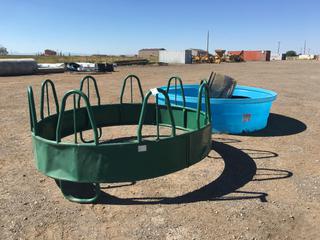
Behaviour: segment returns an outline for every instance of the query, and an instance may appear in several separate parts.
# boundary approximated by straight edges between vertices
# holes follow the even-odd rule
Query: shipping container
[[[271,51],[267,50],[244,50],[243,52],[243,56],[245,61],[270,61]],[[228,51],[228,54],[234,55],[238,55],[242,52],[240,51]]]

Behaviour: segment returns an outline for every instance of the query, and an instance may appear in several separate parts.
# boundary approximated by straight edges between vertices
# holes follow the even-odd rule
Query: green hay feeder
[[[124,81],[119,104],[101,104],[99,90],[95,79],[89,75],[81,81],[80,89],[67,92],[63,97],[59,108],[55,86],[51,80],[44,81],[41,88],[40,111],[40,121],[37,120],[35,105],[32,87],[28,86],[28,96],[33,147],[36,167],[40,172],[49,177],[55,179],[63,194],[68,200],[81,203],[87,203],[96,201],[100,193],[100,183],[129,182],[158,177],[184,169],[198,162],[207,156],[211,148],[211,118],[207,84],[203,83],[199,89],[198,105],[197,109],[188,108],[183,106],[172,106],[165,90],[159,88],[151,89],[144,98],[139,78],[130,74]],[[137,125],[137,136],[133,141],[110,143],[101,141],[102,127],[117,126],[122,125]],[[144,139],[142,135],[143,125],[157,125],[157,138],[153,140]],[[132,85],[133,80],[137,81],[141,96],[142,103],[133,103],[132,96]],[[131,84],[131,103],[123,103],[123,97],[127,79]],[[90,101],[90,82],[92,82],[98,101],[94,106]],[[159,126],[165,126],[171,128],[171,136],[160,137]],[[52,93],[56,110],[54,114],[50,113],[49,94],[50,88]],[[92,131],[94,139],[84,139],[82,132],[88,130]],[[66,103],[69,98],[73,98],[73,109],[66,111]],[[158,104],[158,94],[164,95],[165,105]],[[74,142],[64,142],[63,138],[74,134]],[[201,111],[203,93],[205,96],[206,112]],[[147,103],[152,94],[156,99],[155,103]],[[182,134],[176,135],[176,129],[184,130]],[[47,117],[44,116],[45,101],[47,106]],[[86,83],[87,89],[87,95],[82,91]],[[85,106],[81,106],[80,102],[84,102]]]

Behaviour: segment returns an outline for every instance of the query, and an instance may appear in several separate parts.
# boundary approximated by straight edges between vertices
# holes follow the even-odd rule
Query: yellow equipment
[[[219,64],[223,61],[225,61],[224,57],[223,56],[226,51],[227,50],[217,49],[215,50],[216,54],[215,56],[215,60],[214,62],[218,64]]]
[[[192,57],[193,64],[194,63],[214,63],[215,61],[215,57],[211,54],[207,53],[206,55],[201,55],[199,54]]]

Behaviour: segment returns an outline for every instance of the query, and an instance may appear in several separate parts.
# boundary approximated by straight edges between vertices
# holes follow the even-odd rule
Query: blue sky
[[[9,52],[24,53],[33,53],[40,52],[47,48],[65,52],[89,54],[135,54],[141,48],[163,47],[172,50],[180,50],[190,48],[206,48],[206,33],[209,29],[211,35],[210,50],[221,48],[229,50],[254,49],[277,50],[277,42],[281,41],[281,51],[294,50],[299,52],[306,40],[311,53],[320,53],[320,1],[316,0],[264,0],[219,0],[197,0],[192,1],[182,0],[154,0],[95,0],[89,1],[57,0],[53,1],[37,0],[0,0],[0,44],[8,48]]]

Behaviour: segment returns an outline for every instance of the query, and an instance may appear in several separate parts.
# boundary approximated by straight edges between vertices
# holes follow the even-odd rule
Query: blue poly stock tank
[[[212,122],[212,132],[239,134],[245,132],[251,132],[260,130],[266,127],[272,103],[277,98],[277,93],[272,91],[260,88],[237,85],[231,98],[210,98]],[[195,108],[197,107],[198,93],[199,85],[184,85],[183,84],[186,102],[186,107]],[[171,104],[182,105],[182,99],[180,87],[171,86],[169,90],[169,96]],[[159,95],[159,103],[164,105],[164,100],[162,96]],[[202,100],[202,109],[205,110],[204,99]],[[166,90],[166,86],[162,88]]]

